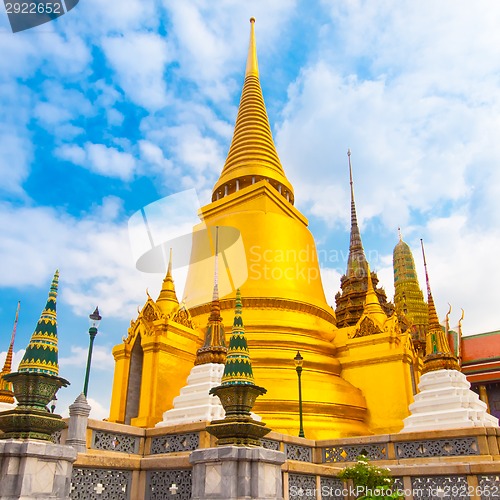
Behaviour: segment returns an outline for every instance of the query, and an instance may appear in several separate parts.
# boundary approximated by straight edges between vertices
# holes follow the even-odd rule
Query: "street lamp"
[[[98,328],[99,324],[102,318],[99,313],[98,307],[96,307],[93,313],[89,315],[90,320],[90,324],[89,333],[90,339],[88,355],[84,386],[83,393],[87,398],[88,385],[92,355],[93,345],[96,334],[97,336]]]
[[[298,350],[297,354],[294,358],[297,373],[298,377],[299,402],[299,414],[300,424],[299,433],[299,437],[305,437],[303,427],[302,401],[301,378],[303,358]]]

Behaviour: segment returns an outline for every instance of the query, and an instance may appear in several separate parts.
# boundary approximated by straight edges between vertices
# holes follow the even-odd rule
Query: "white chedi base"
[[[10,403],[0,402],[0,412],[11,410],[15,408],[16,408],[17,404],[15,403]]]
[[[224,364],[206,363],[207,364],[197,365],[192,368],[187,380],[187,385],[181,389],[180,395],[173,400],[174,408],[163,413],[163,421],[156,424],[156,427],[178,424],[182,424],[203,421],[209,421],[224,418],[225,412],[218,397],[209,394],[210,389],[220,385],[224,369]]]
[[[404,419],[404,427],[400,432],[425,431],[477,427],[498,427],[498,419],[488,413],[486,404],[480,400],[478,395],[470,389],[470,384],[462,372],[455,370],[437,370],[423,374],[420,379],[419,386],[419,393],[415,395],[414,401],[409,407],[411,415]]]

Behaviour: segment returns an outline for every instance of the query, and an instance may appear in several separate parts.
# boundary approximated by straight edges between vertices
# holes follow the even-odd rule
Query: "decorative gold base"
[[[445,369],[452,370],[456,370],[461,371],[456,357],[450,354],[438,353],[434,355],[428,353],[424,359],[422,374],[433,371]]]
[[[262,446],[260,439],[272,430],[264,425],[266,423],[254,421],[250,416],[233,416],[220,420],[213,421],[206,429],[209,433],[213,435],[218,439],[217,446],[229,445],[244,446],[254,446],[258,447]]]
[[[210,394],[217,396],[220,400],[223,407],[226,413],[226,417],[237,416],[249,416],[253,406],[257,397],[266,393],[267,389],[251,384],[232,384],[230,385],[223,385],[215,387],[210,390]]]
[[[52,441],[52,434],[67,427],[61,416],[44,411],[29,409],[15,408],[15,409],[0,413],[0,428],[4,433],[0,435],[0,439],[25,439],[30,438],[48,441]]]
[[[220,346],[211,346],[198,349],[195,361],[195,365],[210,363],[225,364],[227,355],[227,348]]]

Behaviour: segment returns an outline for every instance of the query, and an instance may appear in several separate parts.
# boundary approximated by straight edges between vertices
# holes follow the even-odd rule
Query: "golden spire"
[[[294,198],[292,186],[286,177],[275,147],[259,80],[259,76],[254,29],[255,18],[251,18],[250,42],[244,83],[235,127],[233,137],[226,161],[219,179],[213,188],[212,202],[262,180],[266,180],[284,197],[293,204]]]
[[[204,344],[197,352],[195,361],[195,365],[210,363],[215,363],[224,364],[226,360],[227,349],[226,345],[224,328],[220,314],[220,304],[218,290],[218,226],[216,226],[215,260],[214,267],[214,279],[213,296],[210,315],[209,315]]]
[[[364,314],[371,317],[376,319],[381,324],[383,324],[387,318],[387,316],[384,311],[379,301],[373,285],[369,264],[367,262],[367,289],[364,310]]]
[[[428,298],[429,322],[428,331],[426,337],[426,354],[424,361],[423,373],[443,369],[454,369],[459,370],[458,360],[453,354],[450,348],[446,335],[439,322],[432,295],[430,286],[423,242],[421,238],[421,243],[426,281]]]
[[[169,262],[167,272],[165,277],[163,281],[162,288],[156,302],[158,306],[165,315],[168,315],[174,311],[178,309],[179,305],[172,276],[172,248],[170,248]]]
[[[255,37],[255,31],[254,27],[255,23],[255,18],[251,16],[250,21],[251,25],[250,38],[245,76],[245,78],[251,75],[259,77],[258,63],[257,56]]]
[[[16,311],[15,320],[12,332],[11,339],[8,351],[6,357],[3,369],[0,373],[0,402],[14,404],[14,394],[12,388],[12,383],[6,381],[3,377],[7,374],[11,373],[12,365],[14,343],[16,334],[19,315],[20,307],[20,300],[18,303]]]
[[[347,152],[348,160],[350,184],[351,206],[351,227],[348,263],[346,275],[348,277],[354,276],[359,277],[363,277],[367,271],[367,266],[368,266],[364,252],[357,220],[356,210],[354,196],[353,180],[351,160],[351,152],[349,148]]]

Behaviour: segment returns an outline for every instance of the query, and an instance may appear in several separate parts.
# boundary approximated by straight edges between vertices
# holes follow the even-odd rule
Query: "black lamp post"
[[[301,380],[302,367],[303,363],[303,358],[298,350],[297,354],[294,358],[297,373],[298,377],[299,402],[299,414],[300,424],[299,433],[299,437],[305,437],[303,427],[302,399]]]
[[[88,355],[84,386],[83,393],[87,398],[87,396],[90,369],[92,357],[93,345],[96,334],[97,336],[98,328],[99,324],[102,318],[99,313],[98,307],[96,307],[93,313],[89,315],[90,320],[90,324],[89,333],[90,339]]]

